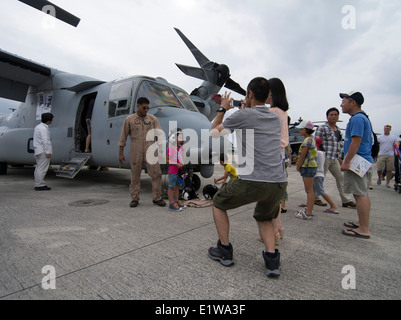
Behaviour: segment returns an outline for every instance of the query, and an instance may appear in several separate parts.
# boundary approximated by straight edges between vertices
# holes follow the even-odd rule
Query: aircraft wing
[[[57,89],[68,90],[74,92],[79,92],[104,83],[106,82],[84,76],[63,73],[57,70],[7,52],[0,49],[0,97],[15,101],[24,102],[30,86],[37,87],[44,83],[48,78],[53,77],[58,73],[67,75],[62,82],[58,83]]]
[[[37,86],[43,82],[52,75],[52,69],[47,67],[9,53],[0,49],[0,97],[17,101],[24,102],[29,88],[29,86]]]

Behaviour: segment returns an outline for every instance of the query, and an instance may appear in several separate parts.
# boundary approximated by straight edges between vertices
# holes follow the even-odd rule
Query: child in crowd
[[[314,193],[313,186],[314,182],[314,178],[317,172],[317,158],[318,152],[317,152],[315,140],[312,135],[314,132],[314,125],[311,121],[303,120],[297,128],[300,134],[305,137],[305,138],[299,149],[299,154],[297,164],[297,170],[301,175],[303,179],[305,190],[307,194],[307,201],[306,208],[303,208],[296,213],[297,218],[306,220],[312,218],[313,214],[313,210],[315,198]]]
[[[322,140],[319,138],[315,139],[315,140],[318,151],[318,167],[317,172],[314,178],[314,183],[313,188],[315,196],[322,196],[330,205],[329,209],[324,210],[323,212],[336,214],[340,213],[337,211],[338,208],[329,195],[325,191],[323,186],[325,174],[324,172],[325,164],[325,154],[324,149],[322,145]]]
[[[169,210],[176,211],[180,211],[186,207],[179,199],[179,186],[178,182],[179,178],[179,172],[182,167],[183,169],[184,152],[182,130],[178,128],[176,132],[170,133],[169,139],[170,141],[170,145],[167,151],[166,161],[169,165],[169,169],[168,173],[169,175],[168,192],[169,206]]]
[[[226,154],[222,153],[220,156],[220,163],[224,168],[225,172],[224,176],[221,177],[217,179],[214,179],[214,183],[216,184],[220,181],[222,181],[222,184],[225,184],[228,178],[229,177],[230,177],[230,181],[232,181],[238,178],[238,174],[236,169],[232,164],[228,163],[228,158]]]

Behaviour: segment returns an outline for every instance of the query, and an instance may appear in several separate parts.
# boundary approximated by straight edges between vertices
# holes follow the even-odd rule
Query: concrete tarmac
[[[143,172],[140,205],[136,208],[129,208],[130,198],[128,188],[130,177],[130,170],[114,169],[107,171],[82,170],[74,180],[58,178],[49,170],[46,180],[52,191],[38,192],[33,190],[33,168],[10,168],[7,175],[0,177],[0,299],[7,300],[127,300],[283,300],[397,300],[401,298],[401,194],[376,184],[374,175],[374,190],[370,191],[372,203],[371,216],[371,240],[366,240],[347,237],[341,234],[344,222],[357,220],[356,209],[341,208],[341,201],[332,176],[328,174],[325,183],[326,191],[340,207],[338,215],[323,213],[324,207],[314,206],[315,216],[311,221],[297,220],[294,215],[300,203],[307,201],[302,180],[294,166],[289,169],[289,193],[288,212],[282,215],[285,235],[279,246],[282,261],[281,276],[278,280],[266,278],[262,252],[265,246],[258,241],[258,228],[252,216],[254,205],[249,205],[230,211],[230,239],[234,247],[235,266],[227,268],[209,258],[206,250],[218,241],[211,208],[188,208],[178,214],[152,204],[150,178]],[[198,192],[201,196],[203,186],[213,182],[212,178],[202,180],[202,187]],[[222,166],[216,165],[215,177],[222,175]]]

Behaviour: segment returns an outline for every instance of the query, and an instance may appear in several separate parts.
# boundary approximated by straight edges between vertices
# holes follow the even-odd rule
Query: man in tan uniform
[[[149,147],[156,143],[153,141],[146,141],[146,139],[148,132],[154,129],[161,129],[158,119],[155,116],[148,114],[149,105],[150,103],[147,98],[139,98],[137,102],[137,112],[134,114],[127,117],[123,125],[121,136],[119,143],[120,150],[119,153],[119,160],[121,163],[125,163],[124,149],[128,135],[131,137],[130,160],[132,178],[130,186],[130,191],[132,200],[129,207],[137,207],[140,199],[140,177],[144,162],[145,162],[148,173],[152,180],[152,187],[153,203],[162,207],[166,206],[166,202],[161,199],[162,175],[160,165],[158,162],[155,164],[150,164],[146,158],[146,154]]]

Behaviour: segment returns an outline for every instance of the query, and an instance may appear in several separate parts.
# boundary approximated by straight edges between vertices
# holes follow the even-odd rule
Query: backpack
[[[376,133],[373,130],[372,124],[370,120],[368,115],[366,113],[362,112],[361,114],[365,115],[369,121],[371,126],[372,134],[373,138],[373,142],[371,150],[371,154],[374,159],[377,158],[378,155],[380,150],[380,144],[378,141]]]
[[[203,194],[205,198],[209,200],[213,199],[214,196],[217,192],[219,190],[218,187],[214,186],[210,184],[208,185],[206,185],[203,189]]]
[[[380,150],[380,143],[378,141],[377,136],[373,131],[372,129],[373,139],[374,137],[374,142],[372,146],[371,153],[373,158],[377,158],[378,155]]]
[[[197,195],[195,190],[191,187],[185,187],[183,191],[182,192],[182,197],[185,201],[186,200],[198,199],[198,195]]]

